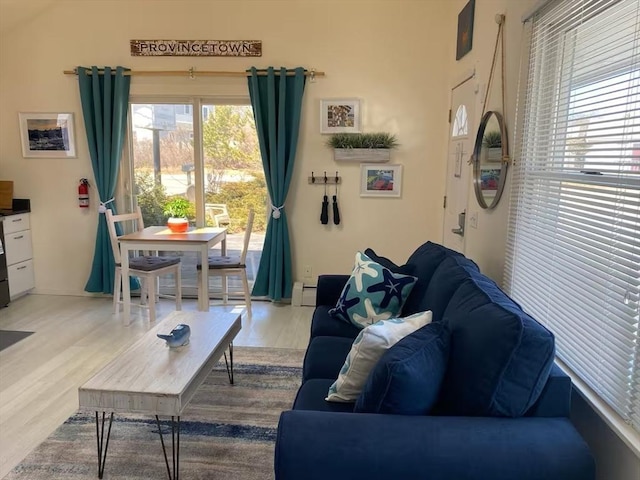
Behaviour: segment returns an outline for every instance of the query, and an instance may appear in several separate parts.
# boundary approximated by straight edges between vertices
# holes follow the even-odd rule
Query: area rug
[[[8,347],[29,336],[35,332],[23,331],[0,330],[0,351],[1,351]]]
[[[290,409],[301,380],[301,368],[304,350],[234,347],[234,385],[230,385],[223,362],[219,363],[197,392],[181,418],[180,459],[180,478],[187,480],[263,480],[273,478],[273,458],[277,424],[281,411]],[[95,413],[81,411],[71,417],[6,476],[5,480],[97,479],[97,457]],[[103,479],[159,479],[168,478],[157,428],[154,417],[116,414],[114,418]],[[163,422],[162,430],[170,436],[170,426]]]

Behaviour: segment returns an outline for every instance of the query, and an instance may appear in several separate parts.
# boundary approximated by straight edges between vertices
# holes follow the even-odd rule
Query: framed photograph
[[[501,168],[481,168],[480,173],[480,187],[483,192],[488,191],[497,191],[499,183],[501,171]]]
[[[467,54],[472,48],[473,32],[474,20],[475,0],[470,0],[461,11],[458,16],[457,39],[456,60],[459,60]]]
[[[19,119],[21,140],[23,157],[28,158],[76,158],[75,135],[73,113],[19,113]]]
[[[361,164],[361,178],[360,197],[401,197],[402,173],[402,165]]]
[[[320,127],[321,134],[346,133],[359,133],[361,128],[360,111],[360,99],[325,99],[320,101]]]

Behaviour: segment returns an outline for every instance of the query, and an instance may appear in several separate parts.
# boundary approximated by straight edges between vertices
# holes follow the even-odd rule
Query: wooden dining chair
[[[205,203],[205,212],[215,227],[229,226],[231,222],[230,223],[230,218],[226,204],[219,204]]]
[[[222,279],[222,292],[223,303],[227,305],[229,295],[242,293],[245,299],[248,317],[251,318],[251,297],[246,270],[246,259],[255,215],[253,209],[250,209],[245,230],[242,250],[239,256],[208,256],[208,276],[220,276]],[[243,292],[229,292],[227,276],[240,276],[243,284]],[[202,272],[202,265],[199,260],[197,265],[198,275],[198,284],[200,284]]]
[[[176,290],[175,294],[176,310],[181,310],[181,267],[180,258],[167,256],[148,255],[143,251],[143,255],[131,257],[129,261],[129,276],[137,276],[141,281],[141,307],[148,308],[150,322],[154,322],[156,318],[155,304],[157,287],[160,275],[174,274]],[[141,232],[144,228],[144,223],[139,205],[134,213],[115,215],[108,209],[105,213],[114,257],[116,265],[113,297],[114,313],[118,312],[121,301],[122,272],[120,248],[116,228],[116,224],[130,221],[134,222],[135,230]]]

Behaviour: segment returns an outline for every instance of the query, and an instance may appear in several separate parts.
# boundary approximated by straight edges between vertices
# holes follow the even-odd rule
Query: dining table
[[[226,256],[226,239],[227,229],[220,227],[189,228],[185,233],[175,233],[164,226],[151,226],[139,231],[123,235],[118,238],[121,251],[121,268],[123,280],[129,277],[129,266],[130,252],[145,251],[168,251],[199,252],[202,265],[208,265],[208,257],[210,249],[219,243],[221,244],[221,255]],[[198,311],[209,311],[209,275],[202,275],[198,284]],[[129,281],[122,281],[123,297],[123,320],[125,325],[130,325],[131,309],[131,302],[130,285]]]

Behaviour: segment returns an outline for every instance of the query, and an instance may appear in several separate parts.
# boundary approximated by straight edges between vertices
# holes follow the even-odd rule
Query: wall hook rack
[[[315,185],[335,185],[339,184],[343,181],[336,170],[335,176],[329,176],[324,171],[322,176],[316,176],[312,170],[310,178],[308,176],[308,183]]]

